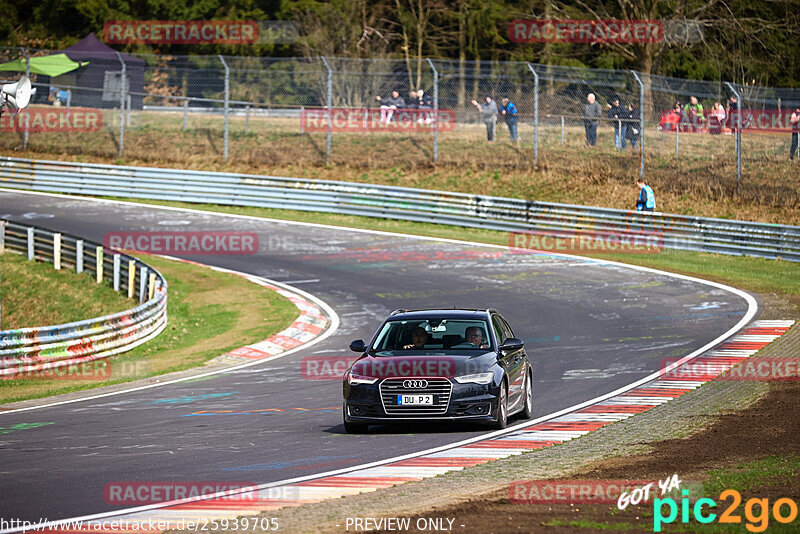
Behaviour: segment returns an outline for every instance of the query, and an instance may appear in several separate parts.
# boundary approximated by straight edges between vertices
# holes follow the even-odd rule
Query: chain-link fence
[[[142,55],[107,52],[76,60],[89,62],[72,71],[52,77],[30,71],[36,93],[31,107],[18,115],[7,109],[3,115],[0,148],[187,163],[202,157],[258,165],[326,164],[377,167],[448,165],[488,169],[578,169],[602,162],[613,172],[634,178],[649,168],[671,166],[688,172],[701,165],[739,178],[765,159],[784,160],[790,151],[791,113],[800,106],[800,90],[764,88],[727,83],[686,80],[633,72],[508,62],[483,62],[421,59],[399,60]],[[53,51],[0,47],[0,64],[19,59],[26,64]],[[0,71],[6,83],[16,81],[17,73]]]

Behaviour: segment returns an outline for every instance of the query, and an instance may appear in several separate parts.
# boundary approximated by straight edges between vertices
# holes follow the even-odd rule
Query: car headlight
[[[363,384],[373,384],[378,381],[378,378],[349,374],[348,373],[347,380],[348,384],[352,385]]]
[[[474,383],[486,385],[491,383],[493,378],[493,372],[485,372],[483,373],[479,373],[460,376],[454,377],[454,380],[460,383]]]

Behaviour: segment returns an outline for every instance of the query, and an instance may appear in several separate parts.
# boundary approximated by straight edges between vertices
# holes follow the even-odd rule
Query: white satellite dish
[[[32,88],[31,83],[28,77],[23,76],[18,82],[9,84],[4,84],[0,93],[0,106],[7,103],[20,110],[25,108],[29,105],[32,93]]]

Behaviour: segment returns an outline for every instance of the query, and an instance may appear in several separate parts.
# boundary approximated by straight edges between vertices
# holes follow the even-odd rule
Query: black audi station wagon
[[[343,384],[343,414],[345,430],[350,433],[365,432],[369,425],[418,420],[444,420],[485,422],[496,428],[505,428],[509,416],[519,413],[526,419],[532,416],[532,369],[521,340],[515,337],[506,320],[494,309],[431,309],[427,310],[395,310],[383,323],[367,346],[363,340],[352,341],[349,349],[362,354],[345,373]]]

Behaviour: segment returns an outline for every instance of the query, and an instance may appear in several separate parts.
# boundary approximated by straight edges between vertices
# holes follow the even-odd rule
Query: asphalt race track
[[[351,339],[369,339],[385,316],[395,308],[440,307],[496,307],[506,316],[534,362],[535,413],[541,416],[611,391],[657,370],[662,359],[684,356],[730,329],[747,312],[747,302],[738,295],[697,282],[590,260],[545,255],[513,253],[507,249],[271,221],[265,221],[0,191],[0,217],[68,232],[101,242],[107,231],[253,231],[259,235],[260,249],[257,255],[195,256],[189,259],[262,276],[303,289],[326,301],[341,318],[340,330],[324,341],[283,359],[199,380],[58,406],[0,415],[0,517],[33,521],[61,519],[121,509],[105,503],[103,486],[114,481],[222,481],[264,483],[333,470],[414,452],[475,436],[486,430],[458,425],[375,427],[369,435],[346,435],[341,422],[341,381],[308,380],[301,375],[300,362],[308,356],[354,356],[346,349]],[[281,412],[256,411],[272,408],[286,410]]]

